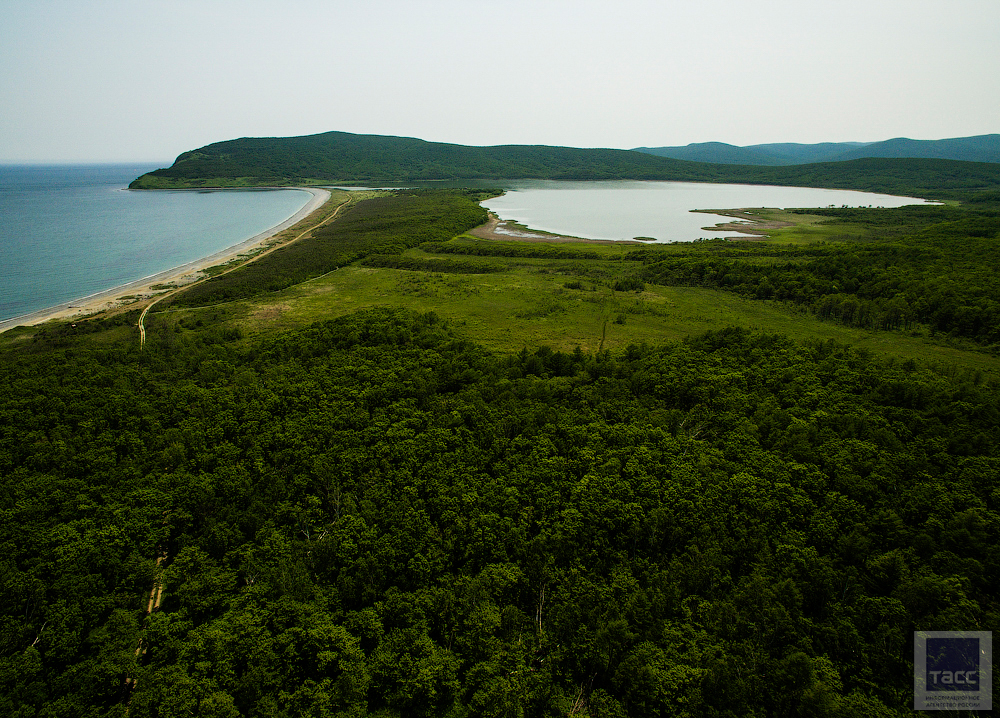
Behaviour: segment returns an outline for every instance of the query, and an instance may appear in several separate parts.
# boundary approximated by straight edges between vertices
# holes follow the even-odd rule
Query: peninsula
[[[942,159],[884,157],[784,166],[759,166],[716,164],[675,159],[630,150],[577,148],[536,145],[506,145],[485,147],[429,142],[413,138],[331,132],[307,136],[276,138],[243,138],[214,143],[179,155],[171,167],[159,169],[139,177],[129,186],[133,189],[224,187],[347,185],[375,186],[430,181],[485,181],[503,179],[603,180],[618,179],[763,184],[861,190],[894,194],[908,194],[937,199],[952,199],[970,191],[1000,191],[1000,164]]]

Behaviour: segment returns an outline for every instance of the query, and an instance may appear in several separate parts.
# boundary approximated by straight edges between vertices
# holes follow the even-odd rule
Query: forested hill
[[[977,162],[1000,162],[1000,134],[984,135],[936,140],[915,140],[907,138],[896,138],[879,142],[864,143],[852,142],[807,144],[779,143],[739,146],[718,142],[694,143],[685,146],[639,147],[635,150],[659,156],[685,160],[726,164],[771,165],[790,165],[820,162],[834,162],[871,157],[950,159]]]
[[[310,136],[279,138],[244,138],[215,143],[180,155],[172,166],[143,175],[129,186],[136,189],[322,184],[383,184],[431,180],[512,179],[553,179],[576,180],[627,179],[718,182],[828,187],[911,194],[945,199],[966,191],[1000,190],[1000,164],[924,159],[869,158],[843,162],[776,167],[714,164],[677,160],[626,150],[514,145],[479,147],[430,142],[409,138],[330,132]]]
[[[148,173],[132,184],[132,188],[153,188],[164,186],[284,184],[307,181],[377,182],[402,182],[418,180],[522,178],[595,179],[635,178],[704,180],[711,177],[711,168],[625,150],[515,145],[480,147],[430,142],[413,138],[328,132],[309,136],[278,138],[244,138],[215,143],[180,155],[172,167]]]

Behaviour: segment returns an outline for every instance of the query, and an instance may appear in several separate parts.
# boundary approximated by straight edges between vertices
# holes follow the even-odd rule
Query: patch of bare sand
[[[529,230],[509,220],[501,220],[491,212],[486,223],[468,231],[467,234],[484,240],[531,242],[566,243],[617,244],[643,244],[643,242],[632,240],[610,240],[590,239],[544,233]]]
[[[691,211],[731,217],[738,221],[719,223],[712,227],[703,227],[704,230],[725,232],[730,231],[735,231],[754,236],[735,236],[723,237],[728,241],[762,241],[768,239],[768,232],[781,228],[793,226],[795,223],[775,220],[765,220],[751,213],[747,207],[742,209],[720,210],[693,210]]]

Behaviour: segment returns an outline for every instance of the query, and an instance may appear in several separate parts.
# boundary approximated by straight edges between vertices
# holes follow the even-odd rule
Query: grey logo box
[[[992,631],[916,631],[914,635],[914,710],[992,710]]]

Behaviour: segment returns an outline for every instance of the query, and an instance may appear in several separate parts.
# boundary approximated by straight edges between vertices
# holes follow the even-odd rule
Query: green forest
[[[310,136],[273,138],[244,138],[215,143],[181,154],[171,167],[159,169],[137,178],[130,186],[135,189],[301,185],[316,184],[373,185],[439,180],[553,179],[572,180],[601,180],[632,179],[785,185],[853,189],[949,199],[975,191],[1000,191],[1000,164],[942,159],[870,158],[779,167],[717,164],[673,159],[630,150],[514,145],[482,147],[429,142],[412,138],[329,132]]]
[[[15,716],[586,716],[597,717],[899,716],[912,714],[913,630],[993,630],[1000,618],[1000,282],[1000,201],[990,192],[964,193],[962,203],[890,210],[802,210],[814,224],[777,233],[771,242],[623,246],[496,242],[465,234],[485,220],[481,190],[405,190],[358,200],[310,236],[158,302],[146,319],[147,342],[138,341],[138,308],[89,320],[14,329],[0,336],[0,714]],[[743,308],[744,319],[712,319],[702,302]],[[852,337],[887,347],[874,352]]]

